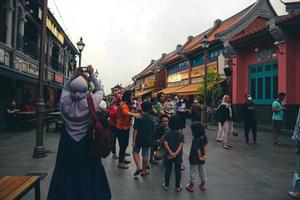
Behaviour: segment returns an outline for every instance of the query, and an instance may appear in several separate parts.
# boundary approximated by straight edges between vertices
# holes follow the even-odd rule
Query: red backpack
[[[90,156],[98,158],[103,158],[107,157],[110,153],[112,149],[113,145],[113,139],[112,134],[109,128],[109,127],[103,125],[100,118],[99,114],[96,112],[93,99],[91,95],[88,95],[87,98],[88,105],[94,124],[90,131],[92,140],[90,147]]]

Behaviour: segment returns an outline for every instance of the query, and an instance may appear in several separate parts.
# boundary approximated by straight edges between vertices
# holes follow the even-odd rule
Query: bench
[[[0,180],[0,200],[11,200],[20,199],[26,194],[34,187],[35,189],[35,200],[40,200],[40,180],[39,176],[6,176]]]

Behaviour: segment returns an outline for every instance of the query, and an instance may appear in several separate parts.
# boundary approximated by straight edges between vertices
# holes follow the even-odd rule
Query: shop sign
[[[16,67],[18,70],[23,72],[29,74],[36,76],[38,76],[39,70],[38,72],[38,67],[35,65],[31,63],[27,62],[22,59],[17,59],[19,58],[15,59],[18,61],[16,65]]]
[[[51,20],[49,16],[47,16],[46,23],[47,28],[51,31],[54,36],[62,43],[60,44],[64,44],[64,37],[62,33],[58,31],[57,27],[53,21]],[[41,20],[42,18],[42,11],[40,7],[39,10],[39,15],[38,15]]]
[[[5,62],[5,51],[2,49],[0,49],[0,64],[4,64]]]
[[[63,75],[59,73],[55,73],[55,82],[63,84],[64,80],[64,79]]]
[[[193,78],[200,77],[204,75],[204,66],[200,66],[202,67],[194,69],[191,71],[191,78]]]
[[[188,72],[185,72],[181,73],[181,78],[182,80],[190,78],[189,77],[189,73]]]
[[[153,80],[147,80],[145,83],[145,87],[148,88],[154,87],[155,85],[155,81]]]
[[[178,82],[182,80],[182,75],[178,73],[170,75],[169,74],[167,81],[167,82],[171,83],[176,82]]]

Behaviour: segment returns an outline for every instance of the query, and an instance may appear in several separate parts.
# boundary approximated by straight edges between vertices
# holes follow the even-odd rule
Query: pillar
[[[12,28],[13,22],[12,24],[13,20],[13,9],[12,5],[8,5],[7,9],[6,20],[6,28],[7,26],[6,35],[6,44],[11,47],[12,47]]]
[[[278,93],[280,92],[284,92],[287,94],[286,98],[286,102],[283,103],[289,102],[288,101],[288,94],[287,89],[288,91],[287,84],[287,61],[288,63],[286,51],[287,49],[287,43],[282,43],[277,46],[278,48]]]

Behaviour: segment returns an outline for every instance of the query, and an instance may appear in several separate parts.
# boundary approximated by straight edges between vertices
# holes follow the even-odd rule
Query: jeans
[[[165,186],[169,186],[171,174],[173,166],[174,164],[175,172],[175,187],[178,188],[180,187],[181,177],[181,155],[180,157],[176,157],[176,158],[171,160],[167,159],[166,158],[165,167]]]
[[[254,141],[256,141],[257,133],[257,126],[256,121],[246,121],[245,124],[245,139],[247,143],[249,140],[249,133],[250,129],[252,130],[253,140]]]
[[[119,144],[119,163],[122,163],[124,161],[125,157],[126,150],[129,143],[129,130],[130,129],[126,130],[117,129],[117,136]]]
[[[112,153],[115,154],[116,154],[116,145],[117,133],[118,131],[116,127],[111,125],[110,128],[113,138],[113,144]]]
[[[205,165],[204,164],[192,165],[191,163],[190,168],[190,181],[191,183],[195,183],[197,170],[198,170],[200,180],[202,181],[200,182],[206,182],[207,180],[206,172],[205,167]]]

